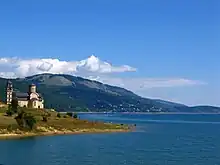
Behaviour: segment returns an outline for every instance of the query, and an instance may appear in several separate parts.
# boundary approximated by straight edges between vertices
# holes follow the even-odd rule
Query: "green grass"
[[[0,114],[6,113],[6,112],[8,108],[7,106],[3,107],[0,107]]]
[[[72,131],[76,130],[80,130],[84,129],[89,130],[89,129],[94,130],[94,129],[101,130],[111,130],[123,129],[125,130],[129,129],[128,126],[124,125],[107,123],[92,121],[91,121],[76,119],[69,117],[68,115],[62,114],[60,118],[57,117],[57,112],[47,111],[43,109],[32,109],[22,108],[23,112],[29,113],[33,115],[37,121],[35,128],[37,128],[32,131],[38,131],[37,127],[38,128],[44,127],[45,128],[51,128],[51,127],[57,130],[62,130],[64,129]],[[8,129],[8,131],[12,131],[18,129],[20,129],[15,119],[14,119],[17,114],[15,114],[12,116],[6,116],[5,111],[5,110],[0,109],[0,129]],[[47,114],[47,122],[43,122],[43,116]]]

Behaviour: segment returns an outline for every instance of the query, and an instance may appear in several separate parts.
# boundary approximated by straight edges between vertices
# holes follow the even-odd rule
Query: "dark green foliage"
[[[11,108],[14,113],[17,113],[18,109],[18,103],[17,99],[13,99],[11,103]]]
[[[12,100],[11,104],[9,105],[8,106],[8,110],[6,112],[7,116],[11,116],[16,113],[18,112],[18,104],[17,100]]]
[[[51,114],[47,112],[48,113],[44,113],[42,116],[43,120],[42,118],[42,121],[47,122],[49,117],[51,117]]]
[[[36,124],[36,120],[34,116],[32,114],[26,113],[24,111],[20,111],[22,112],[19,112],[17,116],[15,118],[19,126],[23,128],[27,128],[32,130],[33,129],[35,124]]]
[[[15,113],[12,108],[12,105],[8,105],[8,110],[6,111],[6,115],[9,116],[11,116]]]
[[[74,113],[73,118],[75,119],[79,118],[78,117],[77,113]]]
[[[26,123],[24,121],[24,113],[25,115],[24,111],[20,111],[22,112],[19,112],[17,116],[15,117],[15,121],[16,120],[18,125],[23,128],[26,127]]]
[[[42,121],[44,122],[47,122],[48,120],[47,116],[43,116],[42,119],[43,117]]]
[[[8,116],[12,116],[14,114],[12,110],[10,109],[9,108],[6,112],[7,117]]]
[[[61,118],[61,114],[59,113],[57,113],[57,117],[60,118]]]
[[[25,120],[28,127],[32,130],[34,126],[36,123],[36,119],[34,118],[35,117],[30,114],[26,114],[24,117],[24,121]]]
[[[66,115],[72,117],[73,117],[73,113],[71,112],[67,112]]]

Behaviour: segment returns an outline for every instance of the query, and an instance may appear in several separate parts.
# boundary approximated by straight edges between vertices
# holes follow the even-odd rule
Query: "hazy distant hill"
[[[45,99],[45,104],[47,108],[54,108],[60,111],[106,111],[129,112],[191,112],[220,112],[220,108],[216,107],[205,106],[195,107],[188,107],[184,105],[161,100],[155,100],[141,97],[137,95],[132,92],[122,88],[103,84],[99,82],[86,79],[69,75],[49,74],[42,74],[23,78],[25,79],[13,79],[12,81],[15,89],[19,91],[27,91],[29,83],[36,83],[38,92],[42,93],[42,94]],[[5,101],[5,87],[7,80],[3,78],[0,78],[0,97]]]

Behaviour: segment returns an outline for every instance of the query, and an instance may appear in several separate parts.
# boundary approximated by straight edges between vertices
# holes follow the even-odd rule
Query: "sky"
[[[183,1],[171,0],[70,0],[9,0],[5,1],[0,1],[0,76],[7,78],[23,77],[43,73],[59,73],[75,75],[122,87],[130,90],[144,97],[162,99],[190,105],[209,105],[220,106],[220,11],[220,1],[216,0],[185,0]]]

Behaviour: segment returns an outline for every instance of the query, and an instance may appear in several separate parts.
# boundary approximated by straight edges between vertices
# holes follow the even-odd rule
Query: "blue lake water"
[[[123,133],[89,134],[57,136],[40,137],[12,140],[6,140],[0,141],[0,164],[7,165],[220,165],[220,115],[197,115],[193,114],[189,115],[164,115],[151,115],[153,114],[145,115],[113,114],[112,115],[100,114],[81,114],[79,118],[84,118],[92,120],[101,120],[111,122],[137,124],[137,128],[135,132]]]

